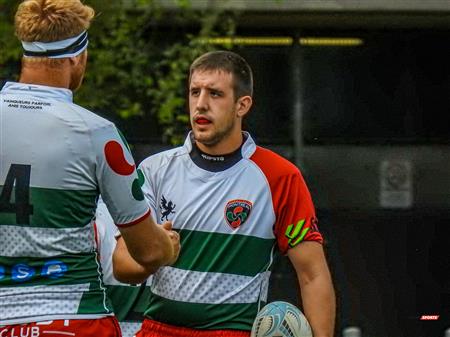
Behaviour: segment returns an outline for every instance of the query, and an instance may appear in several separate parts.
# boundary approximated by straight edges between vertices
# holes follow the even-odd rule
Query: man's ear
[[[241,96],[236,103],[236,112],[238,116],[242,118],[243,117],[248,113],[252,105],[252,97],[250,96]]]
[[[78,56],[74,56],[69,58],[69,63],[70,61],[71,66],[75,66],[79,64],[81,62],[81,58],[79,56],[78,54]]]
[[[72,66],[76,66],[81,63],[85,62],[85,60],[87,57],[87,49],[80,54],[76,56],[71,57],[70,56],[69,61]]]

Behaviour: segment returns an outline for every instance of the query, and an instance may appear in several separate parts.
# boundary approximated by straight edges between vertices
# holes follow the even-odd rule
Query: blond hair
[[[21,41],[32,42],[51,42],[58,41],[73,37],[88,29],[95,14],[94,9],[84,4],[79,0],[24,0],[19,6],[15,16],[15,31],[16,35]]]

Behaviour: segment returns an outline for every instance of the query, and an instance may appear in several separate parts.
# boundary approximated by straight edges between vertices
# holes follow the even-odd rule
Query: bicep
[[[324,274],[329,275],[329,272],[322,244],[314,241],[305,241],[287,251],[287,255],[292,264],[301,283],[307,283]]]

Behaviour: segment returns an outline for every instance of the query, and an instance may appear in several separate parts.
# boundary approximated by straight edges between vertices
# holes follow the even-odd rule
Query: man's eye
[[[191,90],[190,93],[191,91],[191,96],[198,96],[199,92],[199,90]]]
[[[211,91],[210,94],[212,97],[219,97],[222,95],[220,93],[215,91]]]

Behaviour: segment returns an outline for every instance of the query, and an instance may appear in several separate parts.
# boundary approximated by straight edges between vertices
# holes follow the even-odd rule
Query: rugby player
[[[152,276],[150,301],[145,312],[146,319],[136,337],[248,337],[257,312],[267,300],[268,284],[275,252],[288,256],[296,271],[301,292],[302,307],[311,325],[315,337],[331,337],[334,331],[335,309],[335,297],[331,278],[322,244],[324,239],[318,229],[314,206],[306,184],[298,168],[287,160],[269,150],[256,145],[249,133],[242,130],[242,121],[252,107],[253,81],[251,68],[243,58],[231,51],[215,51],[203,55],[191,64],[189,83],[189,106],[192,131],[187,137],[183,146],[151,156],[139,164],[145,179],[143,190],[158,221],[170,220],[180,234],[183,247],[179,260],[173,265],[161,268]],[[143,279],[138,268],[133,270],[126,260],[114,266],[116,275],[125,279]],[[124,240],[118,240],[118,247],[124,247]]]
[[[145,275],[151,274],[161,266],[173,264],[180,250],[178,234],[171,230],[170,222],[158,227],[150,216],[150,211],[142,192],[132,156],[114,124],[73,103],[72,92],[81,85],[87,62],[88,30],[95,11],[78,0],[24,0],[19,6],[15,16],[15,31],[22,44],[24,52],[19,82],[6,82],[0,93],[0,337],[33,336],[120,336],[120,330],[105,294],[94,238],[93,217],[100,192],[127,248],[124,252],[136,262],[134,266]]]

